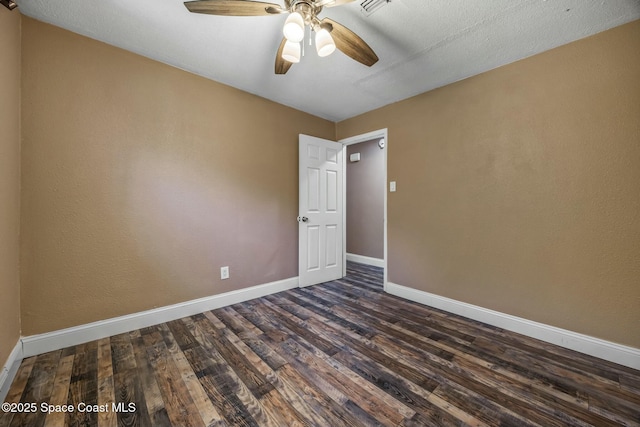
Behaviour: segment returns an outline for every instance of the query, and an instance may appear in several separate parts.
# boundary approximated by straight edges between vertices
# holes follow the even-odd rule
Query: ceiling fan
[[[374,51],[355,33],[339,23],[328,18],[319,19],[318,15],[324,7],[334,7],[349,3],[355,0],[284,0],[285,8],[277,4],[251,0],[198,0],[183,3],[190,12],[196,13],[229,16],[265,16],[289,13],[283,29],[284,37],[278,49],[275,62],[275,74],[285,74],[293,64],[300,61],[300,42],[304,39],[305,27],[309,26],[316,34],[315,38],[316,48],[319,56],[326,56],[330,54],[337,48],[351,58],[367,66],[371,66],[377,62],[378,58]]]

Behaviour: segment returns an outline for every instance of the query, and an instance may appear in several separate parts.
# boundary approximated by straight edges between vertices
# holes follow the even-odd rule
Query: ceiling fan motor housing
[[[303,18],[305,25],[310,25],[314,28],[317,20],[317,14],[322,10],[323,6],[317,6],[314,1],[308,0],[292,0],[291,5],[289,11],[293,13],[294,12],[298,12]]]

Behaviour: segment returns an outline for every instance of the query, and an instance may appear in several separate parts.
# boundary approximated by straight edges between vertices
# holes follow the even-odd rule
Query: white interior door
[[[339,143],[305,135],[299,135],[299,282],[301,287],[337,279],[343,277],[344,250],[343,243],[343,146]]]

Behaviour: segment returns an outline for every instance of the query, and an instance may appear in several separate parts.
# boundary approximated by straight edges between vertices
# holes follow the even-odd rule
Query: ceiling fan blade
[[[275,64],[275,74],[286,74],[289,69],[293,64],[283,59],[282,56],[283,50],[287,39],[283,38],[276,55]]]
[[[321,26],[326,27],[333,38],[337,48],[353,59],[361,63],[370,67],[378,61],[378,57],[368,44],[352,31],[341,24],[328,18],[324,18],[321,22]]]
[[[354,0],[319,0],[321,1],[316,1],[315,5],[317,6],[328,7],[332,7],[339,6],[353,2]]]
[[[250,0],[201,0],[199,1],[192,1],[184,2],[184,4],[189,11],[195,13],[229,16],[263,16],[287,12],[280,7],[280,5],[276,4]]]

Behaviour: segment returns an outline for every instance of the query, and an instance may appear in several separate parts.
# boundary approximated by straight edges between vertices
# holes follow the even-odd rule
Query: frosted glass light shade
[[[303,40],[304,36],[304,22],[303,18],[301,14],[297,12],[292,12],[287,18],[284,25],[283,29],[283,33],[285,37],[288,41],[295,42],[299,42]]]
[[[317,31],[315,39],[317,52],[320,57],[325,57],[329,55],[335,51],[336,47],[335,43],[332,37],[328,31],[324,28]]]
[[[298,63],[300,60],[300,46],[299,42],[294,42],[287,40],[283,48],[282,57],[284,60],[293,63]]]

